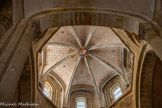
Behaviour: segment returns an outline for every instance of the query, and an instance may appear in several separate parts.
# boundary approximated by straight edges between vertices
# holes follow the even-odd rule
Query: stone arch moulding
[[[138,34],[138,28],[140,23],[144,23],[151,22],[146,18],[142,16],[130,13],[120,11],[104,9],[87,8],[83,9],[81,8],[77,8],[75,9],[60,9],[48,10],[37,13],[33,15],[28,19],[33,20],[39,20],[43,22],[47,22],[44,26],[43,30],[55,27],[65,26],[74,25],[90,25],[105,26],[122,29]]]
[[[63,96],[63,90],[62,85],[59,84],[58,81],[55,80],[52,76],[48,75],[47,77],[46,75],[45,82],[46,82],[50,84],[53,90],[52,95],[53,95],[51,99],[50,98],[51,102],[52,102],[58,107],[62,107],[63,103],[62,104]]]
[[[71,93],[77,91],[82,89],[80,89],[81,87],[84,91],[85,90],[93,92],[95,91],[93,87],[92,86],[80,85],[75,85],[71,87],[70,92]]]
[[[111,106],[115,104],[114,98],[113,100],[112,89],[117,85],[120,87],[123,94],[121,97],[122,98],[119,98],[119,100],[123,98],[122,97],[123,97],[129,93],[131,92],[131,90],[127,91],[125,90],[124,83],[123,84],[121,77],[119,75],[115,75],[109,79],[111,81],[107,81],[107,82],[102,89],[102,92],[106,101],[105,100],[106,103],[105,104],[108,108],[108,106],[111,107],[113,107]]]
[[[102,90],[107,83],[112,79],[117,76],[119,75],[114,73],[111,77],[107,76],[101,81],[99,85],[100,91],[102,91]],[[119,77],[121,77],[120,75]]]
[[[78,97],[83,97],[87,99],[87,107],[90,108],[97,108],[97,106],[94,106],[95,98],[94,93],[90,91],[87,91],[78,90],[71,92],[69,103],[70,103],[69,106],[71,108],[75,108],[75,99]]]
[[[142,69],[141,73],[141,77],[140,80],[141,78],[140,85],[140,107],[143,107],[147,105],[147,108],[152,108],[151,98],[152,96],[152,92],[151,94],[152,88],[152,78],[155,64],[156,60],[157,57],[152,54],[154,52],[148,51],[150,52],[147,52],[146,56],[145,56]],[[147,71],[147,75],[146,73]],[[148,100],[145,100],[146,99]]]
[[[142,52],[141,58],[141,62],[139,66],[140,70],[139,71],[139,76],[138,81],[139,79],[138,85],[139,83],[137,93],[137,108],[146,107],[147,105],[147,108],[152,108],[153,104],[152,103],[152,92],[153,84],[153,80],[155,65],[157,61],[158,57],[157,55],[150,46],[151,45],[146,44],[145,43],[144,48]]]

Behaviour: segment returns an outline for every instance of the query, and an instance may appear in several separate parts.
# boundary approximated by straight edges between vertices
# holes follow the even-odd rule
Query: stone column
[[[0,57],[0,101],[7,102],[11,100],[12,100],[13,96],[17,86],[22,70],[28,54],[29,54],[30,49],[32,44],[32,38],[35,34],[35,30],[32,27],[30,23],[28,26],[28,21],[26,20],[22,20],[18,26],[14,34],[9,34],[13,36],[10,37],[12,38],[8,40],[7,44],[4,49],[1,50]]]
[[[151,24],[141,24],[140,29],[140,39],[145,39],[149,44],[158,56],[162,62],[162,38],[161,40],[160,36],[157,35],[150,25]]]

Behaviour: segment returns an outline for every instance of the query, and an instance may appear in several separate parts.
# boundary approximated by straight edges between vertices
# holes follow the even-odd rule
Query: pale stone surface
[[[128,0],[124,2],[120,0],[106,1],[108,0],[88,0],[90,1],[82,0],[72,0],[68,1],[64,0],[46,0],[48,1],[40,0],[27,0],[29,1],[24,1],[25,5],[25,16],[28,17],[34,14],[35,13],[45,10],[51,9],[64,8],[83,8],[81,7],[85,8],[89,7],[89,8],[93,7],[100,8],[104,8],[116,10],[123,10],[127,12],[134,13],[135,13],[146,16],[151,18],[153,16],[154,8],[153,9],[155,1],[153,0],[132,0]],[[147,5],[144,4],[147,2]],[[27,7],[31,6],[30,7],[30,8]]]
[[[31,67],[33,68],[26,67],[26,69],[32,70],[34,79],[32,79],[34,90],[32,99],[41,105],[37,108],[49,108],[56,107],[47,99],[46,99],[38,89],[40,85],[38,85],[40,79],[38,74],[37,63],[37,54],[50,37],[54,39],[49,42],[62,42],[68,44],[67,47],[65,44],[55,43],[56,46],[61,46],[61,47],[47,47],[46,57],[47,57],[44,69],[49,68],[47,64],[56,63],[62,58],[75,51],[79,46],[79,41],[81,41],[80,45],[86,43],[86,37],[91,37],[85,35],[91,33],[96,26],[108,26],[113,28],[113,33],[110,28],[101,27],[98,32],[94,31],[95,39],[92,35],[92,41],[90,38],[90,43],[88,48],[92,46],[93,51],[90,53],[94,53],[102,59],[95,60],[92,56],[87,58],[91,69],[87,69],[84,63],[79,64],[74,77],[70,77],[72,76],[74,66],[77,60],[77,56],[72,56],[64,62],[63,62],[53,70],[50,75],[57,79],[58,85],[62,85],[62,92],[64,95],[68,86],[75,88],[66,93],[76,93],[72,101],[68,102],[65,95],[59,99],[57,94],[53,96],[57,101],[61,101],[63,107],[69,107],[69,104],[74,105],[75,103],[75,97],[88,95],[87,91],[92,93],[90,97],[93,97],[93,104],[98,107],[103,108],[105,107],[104,96],[100,97],[97,96],[96,85],[101,87],[101,94],[102,92],[102,88],[110,78],[111,79],[114,74],[114,70],[118,70],[123,72],[127,72],[127,68],[123,68],[121,64],[123,63],[122,48],[127,48],[133,52],[134,56],[132,67],[132,82],[128,92],[110,106],[110,108],[135,108],[144,107],[148,108],[148,105],[152,102],[158,106],[158,101],[154,101],[160,97],[159,90],[160,86],[158,82],[161,71],[160,61],[158,65],[148,65],[148,72],[155,69],[155,76],[146,74],[149,75],[144,78],[140,76],[146,72],[141,70],[146,66],[144,59],[148,51],[146,46],[150,45],[150,50],[155,52],[159,60],[162,59],[162,48],[161,50],[162,36],[162,4],[161,0],[125,0],[127,1],[119,0],[69,0],[71,1],[63,0],[25,0],[23,3],[22,0],[12,0],[12,3],[9,8],[13,7],[13,12],[7,10],[7,5],[0,2],[0,8],[3,12],[11,15],[15,25],[0,38],[0,92],[0,100],[9,101],[13,95],[15,90],[27,55],[32,44],[32,37],[26,37],[25,39],[23,35],[27,29],[21,22],[23,17],[28,18],[36,13],[40,12],[41,13],[32,17],[32,20],[40,20],[40,26],[42,34],[42,38],[33,42],[33,51],[31,59]],[[140,23],[148,23],[151,27],[151,31],[142,31],[145,35],[143,40],[139,40],[139,31],[141,31],[139,27]],[[142,85],[145,85],[148,91],[153,88],[151,85],[153,81],[154,86],[153,93],[155,93],[153,96],[154,100],[147,99],[151,94],[146,92],[141,99],[140,95],[143,91]],[[83,25],[80,27],[74,27],[79,35],[80,39],[79,39],[70,27],[62,27],[59,32],[55,32],[59,29],[52,27],[70,26],[72,25]],[[107,62],[111,63],[113,66],[108,67],[100,60],[103,59]],[[149,58],[145,61],[150,63],[153,60]],[[4,32],[4,28],[0,27],[0,32]],[[11,1],[0,0],[5,3]],[[127,74],[123,74],[123,78],[126,78]],[[48,54],[48,50],[53,48],[57,50],[50,50]],[[85,25],[93,25],[94,27],[90,26],[82,26]],[[157,92],[159,96],[155,96]],[[141,105],[141,100],[144,101]],[[105,44],[110,43],[109,46]],[[47,44],[51,46],[51,43]],[[70,32],[70,34],[66,33]],[[78,91],[82,91],[82,93]]]
[[[11,50],[15,50],[17,51],[14,53],[12,53],[12,57],[10,63],[5,65],[8,65],[7,69],[5,71],[1,71],[1,73],[4,72],[3,75],[2,79],[1,77],[0,87],[1,91],[0,92],[1,97],[0,100],[4,101],[9,100],[13,98],[13,95],[15,91],[19,78],[25,62],[25,60],[28,54],[31,47],[33,32],[34,31],[29,25],[28,28],[25,32],[20,41],[20,42],[16,48],[17,49],[15,49],[12,47],[11,47],[9,51],[8,49],[8,54],[10,54]],[[14,39],[9,42],[9,45],[12,46],[13,46],[13,42],[18,43],[16,39]],[[23,31],[20,30],[18,33],[13,35],[17,35]],[[5,64],[5,62],[8,63],[6,62],[8,61],[3,61],[1,62]],[[25,25],[20,25],[23,26]],[[1,69],[3,69],[2,67]],[[18,61],[20,62],[17,62]]]
[[[82,45],[84,46],[84,45],[87,40],[89,35],[92,34],[92,35],[87,45],[87,48],[90,48],[94,46],[99,46],[98,48],[88,51],[88,53],[92,54],[109,63],[122,73],[124,73],[122,69],[121,61],[122,51],[122,47],[120,49],[120,46],[125,47],[123,43],[121,41],[111,29],[106,27],[88,26],[74,26],[74,30],[73,32],[73,27],[69,26],[70,27],[61,27],[51,38],[44,47],[45,48],[45,52],[44,57],[45,57],[43,74],[44,72],[45,74],[47,70],[53,65],[54,65],[62,59],[70,54],[75,53],[74,57],[70,58],[66,61],[61,64],[54,69],[52,70],[63,80],[67,87],[69,86],[69,82],[76,63],[77,58],[79,57],[77,49],[74,50],[69,47],[66,46],[68,45],[72,45],[78,47],[79,47],[76,41],[75,36],[76,35],[78,35]],[[94,78],[96,81],[97,86],[99,86],[100,82],[106,77],[108,77],[108,75],[112,75],[112,72],[115,72],[115,70],[109,66],[104,65],[93,58],[87,56],[88,61],[93,74],[94,74]],[[85,64],[83,59],[81,59],[81,64],[79,63],[76,73],[72,81],[72,85],[87,85],[94,86],[93,81],[90,76],[86,64]],[[57,43],[62,43],[60,44],[54,44],[57,42]],[[65,46],[60,45],[63,44]]]

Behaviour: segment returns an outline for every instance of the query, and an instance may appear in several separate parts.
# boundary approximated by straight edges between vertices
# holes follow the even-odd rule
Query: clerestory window
[[[86,108],[86,98],[82,97],[78,97],[77,99],[76,97],[76,108]]]
[[[112,92],[114,99],[114,101],[118,99],[122,96],[122,91],[119,85],[118,85],[114,87],[113,86]]]
[[[45,86],[44,87],[43,92],[50,100],[52,98],[53,90],[51,86],[48,82],[45,82]]]

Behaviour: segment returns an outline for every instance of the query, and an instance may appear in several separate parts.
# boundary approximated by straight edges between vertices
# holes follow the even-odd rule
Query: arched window
[[[119,75],[116,76],[112,78],[112,79],[107,82],[107,85],[106,83],[103,89],[104,97],[105,95],[105,100],[107,107],[109,107],[116,101],[120,98],[121,98],[121,97],[125,92],[126,89],[124,88],[125,86],[125,84]]]
[[[47,88],[45,86],[44,89],[43,93],[48,97],[49,93]]]
[[[53,90],[51,86],[48,82],[45,82],[45,87],[44,85],[43,93],[50,99],[52,99]]]
[[[114,101],[118,99],[118,98],[122,96],[122,91],[119,85],[117,85],[112,88],[112,93],[114,100]]]
[[[78,97],[77,99],[76,97],[76,108],[86,108],[87,104],[86,106],[86,98],[82,97]]]

